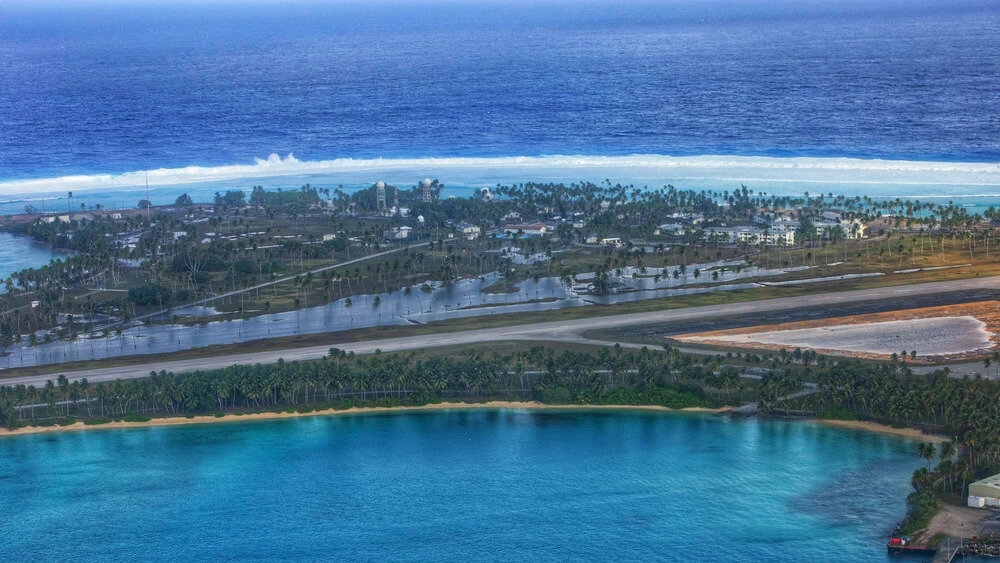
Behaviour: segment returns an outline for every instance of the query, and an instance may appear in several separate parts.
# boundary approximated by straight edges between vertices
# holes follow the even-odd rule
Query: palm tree
[[[946,461],[950,461],[954,456],[956,452],[955,443],[952,441],[946,441],[941,443],[939,455],[939,458],[942,462]]]
[[[930,462],[935,458],[936,454],[936,448],[933,443],[927,442],[922,442],[918,447],[918,453],[926,460],[927,464],[927,468],[929,471]]]

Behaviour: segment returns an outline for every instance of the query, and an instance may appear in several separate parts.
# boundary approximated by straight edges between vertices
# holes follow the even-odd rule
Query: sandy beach
[[[128,422],[120,421],[96,425],[85,425],[82,421],[66,426],[27,426],[14,430],[0,429],[0,437],[90,430],[228,423],[308,417],[442,410],[475,409],[524,409],[538,411],[582,411],[623,410],[649,412],[721,413],[730,411],[733,407],[725,407],[716,409],[700,407],[677,409],[655,405],[554,405],[531,401],[489,401],[480,403],[446,402],[416,406],[382,407],[358,407],[340,410],[334,409],[318,410],[304,413],[296,412],[265,412],[238,414],[227,413],[224,417],[205,415],[190,417],[162,417],[143,422]],[[912,428],[896,428],[886,425],[865,421],[817,420],[821,424],[843,428],[879,433],[931,442],[944,442],[947,438],[923,432]]]
[[[948,438],[932,434],[927,434],[920,430],[911,428],[898,428],[873,422],[867,421],[827,420],[819,419],[818,422],[825,425],[842,428],[860,430],[916,439],[921,441],[938,443],[948,441]]]
[[[697,407],[677,409],[655,405],[552,405],[531,401],[491,401],[480,403],[446,402],[417,406],[379,407],[359,407],[339,410],[333,409],[319,410],[305,413],[293,412],[263,412],[238,415],[230,413],[223,417],[208,415],[190,417],[163,417],[144,422],[127,422],[121,421],[95,425],[85,425],[82,421],[66,426],[29,426],[12,430],[0,429],[0,437],[74,431],[122,428],[133,428],[198,424],[211,424],[321,416],[327,416],[415,411],[468,409],[526,409],[539,411],[554,410],[620,410],[670,412],[694,412],[719,413],[728,411],[731,407],[716,409]]]

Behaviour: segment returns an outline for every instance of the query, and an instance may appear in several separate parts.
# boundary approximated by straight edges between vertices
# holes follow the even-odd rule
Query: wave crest
[[[567,181],[585,179],[598,181],[608,177],[623,182],[675,183],[685,181],[780,184],[843,184],[1000,186],[1000,163],[920,161],[831,157],[681,156],[646,154],[620,156],[554,155],[543,156],[384,158],[364,159],[344,158],[303,162],[290,153],[284,157],[272,153],[266,159],[256,158],[253,164],[236,164],[216,166],[191,166],[112,174],[75,175],[23,180],[0,181],[0,194],[6,195],[111,189],[139,188],[147,182],[156,187],[236,181],[262,180],[298,176],[329,176],[331,181],[366,183],[379,179],[408,182],[427,175],[439,175],[445,182],[488,185],[500,181]]]

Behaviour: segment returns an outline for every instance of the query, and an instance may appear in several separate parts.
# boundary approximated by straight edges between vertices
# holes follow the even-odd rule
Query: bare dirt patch
[[[990,513],[988,510],[944,504],[936,515],[932,519],[924,536],[929,539],[937,535],[943,535],[968,539],[982,534],[983,522]]]
[[[684,343],[777,350],[799,348],[810,349],[827,354],[876,359],[885,359],[893,353],[899,354],[904,350],[917,351],[918,357],[909,361],[919,363],[976,359],[988,354],[1000,344],[1000,300],[967,303],[765,325],[678,335],[673,338]]]

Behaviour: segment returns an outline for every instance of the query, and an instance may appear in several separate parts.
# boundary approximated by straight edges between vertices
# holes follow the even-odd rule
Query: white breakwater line
[[[289,176],[351,173],[394,181],[392,171],[400,172],[401,178],[409,178],[413,172],[446,174],[451,181],[461,181],[486,173],[510,176],[512,181],[529,179],[532,174],[559,175],[575,178],[591,176],[624,178],[701,180],[761,182],[803,182],[902,185],[951,185],[1000,187],[1000,163],[920,161],[826,157],[676,156],[650,154],[619,156],[566,155],[477,157],[377,158],[371,159],[349,158],[303,161],[290,154],[283,158],[271,153],[266,159],[256,158],[252,163],[211,166],[189,166],[110,174],[74,175],[0,182],[0,195],[19,195],[84,190],[141,187],[147,180],[150,186],[166,186],[257,178],[276,178]]]

